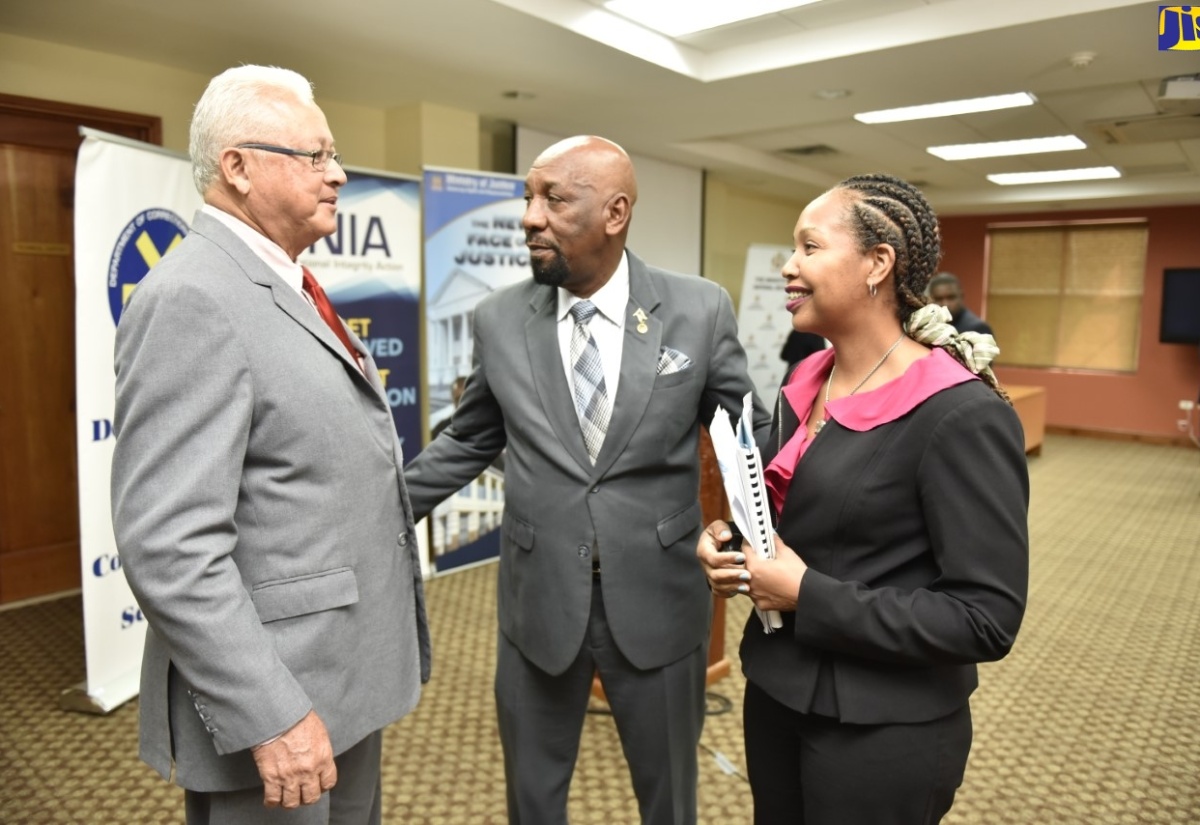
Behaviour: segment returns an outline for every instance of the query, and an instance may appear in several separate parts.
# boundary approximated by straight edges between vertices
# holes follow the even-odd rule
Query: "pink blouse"
[[[934,348],[929,355],[915,362],[900,376],[871,391],[831,400],[825,407],[825,419],[833,418],[846,429],[863,432],[896,420],[910,412],[934,394],[967,381],[980,380],[941,348]],[[806,357],[782,391],[783,397],[799,418],[800,426],[765,469],[764,477],[776,514],[780,512],[796,466],[815,438],[809,439],[806,423],[831,371],[835,356],[833,348]]]

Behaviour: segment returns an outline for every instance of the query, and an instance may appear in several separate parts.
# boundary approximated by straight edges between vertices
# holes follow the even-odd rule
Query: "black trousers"
[[[971,714],[968,705],[943,718],[918,724],[855,725],[820,716],[800,713],[779,703],[748,681],[744,699],[744,726],[747,764],[754,803],[754,825],[933,825],[949,811],[964,774],[972,738]]]

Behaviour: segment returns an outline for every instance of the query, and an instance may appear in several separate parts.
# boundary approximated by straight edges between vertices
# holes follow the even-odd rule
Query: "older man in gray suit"
[[[346,181],[329,127],[304,77],[282,69],[242,66],[215,77],[196,106],[190,134],[195,181],[205,200],[187,237],[152,270],[132,296],[116,332],[116,444],[112,477],[114,525],[124,571],[149,623],[141,678],[141,757],[184,787],[188,823],[380,823],[380,729],[413,709],[429,672],[429,645],[415,536],[394,423],[371,355],[331,309],[322,289],[295,257],[334,229],[338,188]]]
[[[495,688],[506,771],[510,822],[539,825],[565,822],[567,793],[578,749],[593,673],[598,671],[622,741],[644,823],[695,823],[698,743],[703,721],[710,594],[692,556],[702,523],[698,498],[698,431],[718,406],[738,411],[751,385],[728,294],[714,283],[649,267],[624,247],[637,192],[632,162],[619,146],[598,137],[577,137],[555,144],[536,160],[526,180],[524,225],[535,278],[491,295],[475,308],[475,365],[450,425],[406,468],[415,511],[420,517],[479,473],[506,446],[506,496],[498,586],[500,633]],[[768,414],[756,403],[755,426],[768,427]]]

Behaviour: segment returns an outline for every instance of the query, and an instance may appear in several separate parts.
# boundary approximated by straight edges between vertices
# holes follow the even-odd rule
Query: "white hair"
[[[217,177],[221,151],[240,142],[264,139],[261,129],[276,125],[269,108],[264,105],[267,101],[293,98],[303,104],[313,104],[313,84],[301,75],[291,70],[270,66],[245,65],[228,69],[212,79],[195,107],[190,128],[189,152],[191,157],[194,182],[201,195],[205,195]]]

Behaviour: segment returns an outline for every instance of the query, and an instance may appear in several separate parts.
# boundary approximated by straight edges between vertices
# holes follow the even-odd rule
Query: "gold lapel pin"
[[[634,318],[638,320],[637,332],[643,334],[648,331],[648,327],[646,323],[647,316],[643,309],[639,307],[633,314]]]

